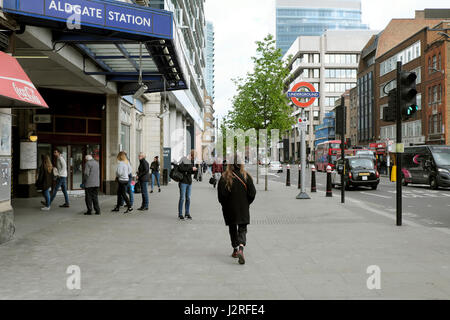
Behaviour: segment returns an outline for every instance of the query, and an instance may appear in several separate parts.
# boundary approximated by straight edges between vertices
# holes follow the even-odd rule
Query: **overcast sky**
[[[255,41],[261,40],[269,33],[275,35],[275,0],[228,0],[224,1],[214,0],[206,0],[206,19],[213,22],[215,30],[215,103],[216,115],[220,118],[225,115],[231,107],[231,99],[235,93],[235,87],[230,79],[245,75],[252,67],[251,58],[256,52]],[[450,1],[445,0],[362,0],[363,23],[368,24],[372,30],[382,30],[392,18],[414,18],[414,10],[420,10],[426,8],[450,8]]]

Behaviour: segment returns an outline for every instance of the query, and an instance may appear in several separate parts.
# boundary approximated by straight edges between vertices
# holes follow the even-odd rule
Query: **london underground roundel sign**
[[[288,92],[288,98],[290,98],[295,105],[302,108],[305,108],[310,106],[315,102],[316,98],[319,98],[320,94],[319,92],[316,92],[314,87],[311,83],[305,82],[299,82],[293,86],[292,90]],[[308,99],[304,102],[302,102],[298,99],[303,99]],[[306,90],[304,89],[308,90],[310,91],[304,91]]]

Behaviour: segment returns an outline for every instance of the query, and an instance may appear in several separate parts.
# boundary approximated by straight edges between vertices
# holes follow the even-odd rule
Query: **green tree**
[[[248,73],[244,78],[238,78],[233,80],[237,88],[237,94],[233,97],[232,104],[232,108],[225,118],[225,125],[230,128],[235,129],[241,129],[245,131],[253,128],[258,131],[261,129],[267,129],[270,142],[270,130],[277,129],[283,132],[291,128],[295,121],[291,116],[292,110],[288,103],[289,101],[284,92],[285,86],[284,82],[289,74],[288,62],[290,58],[283,62],[281,50],[276,48],[276,43],[273,36],[269,34],[263,41],[256,41],[257,47],[256,54],[252,59],[254,65],[253,71]],[[259,167],[257,164],[257,183],[259,183]],[[267,174],[265,177],[265,189],[267,192]],[[259,136],[258,138],[258,155],[259,153]]]

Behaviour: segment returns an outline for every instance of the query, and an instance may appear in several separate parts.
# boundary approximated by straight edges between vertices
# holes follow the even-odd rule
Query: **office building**
[[[214,102],[215,96],[215,40],[214,27],[212,22],[207,22],[206,29],[206,46],[205,50],[206,66],[206,70],[205,74],[206,80],[206,87],[207,93],[212,99]]]
[[[277,48],[281,49],[284,55],[298,36],[321,36],[326,30],[344,30],[367,29],[369,27],[361,22],[361,0],[320,0],[316,1],[298,0],[276,0],[276,34]]]
[[[320,94],[320,98],[315,100],[313,105],[305,109],[305,115],[309,122],[306,135],[307,147],[313,152],[315,138],[314,133],[315,127],[321,124],[326,113],[332,111],[335,106],[335,100],[341,97],[344,92],[356,86],[357,76],[357,71],[361,50],[370,38],[378,32],[366,30],[356,30],[340,31],[327,31],[321,36],[302,36],[297,38],[285,55],[284,59],[291,57],[289,65],[291,69],[286,85],[289,89],[299,82],[305,81],[311,83]],[[299,141],[297,131],[293,129],[290,133],[289,154],[291,159],[297,160],[299,156]],[[292,105],[294,117],[298,117],[301,111]]]

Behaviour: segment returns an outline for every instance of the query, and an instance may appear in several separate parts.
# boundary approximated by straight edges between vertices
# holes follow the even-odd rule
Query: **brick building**
[[[450,52],[449,31],[436,31],[439,30],[444,30],[450,26],[450,22],[442,22],[433,29],[438,29],[429,35],[429,42],[425,50],[426,71],[424,77],[425,88],[424,101],[426,119],[426,144],[444,144],[448,145],[450,142],[449,136],[450,112],[450,106],[448,102],[450,97],[449,92]]]

